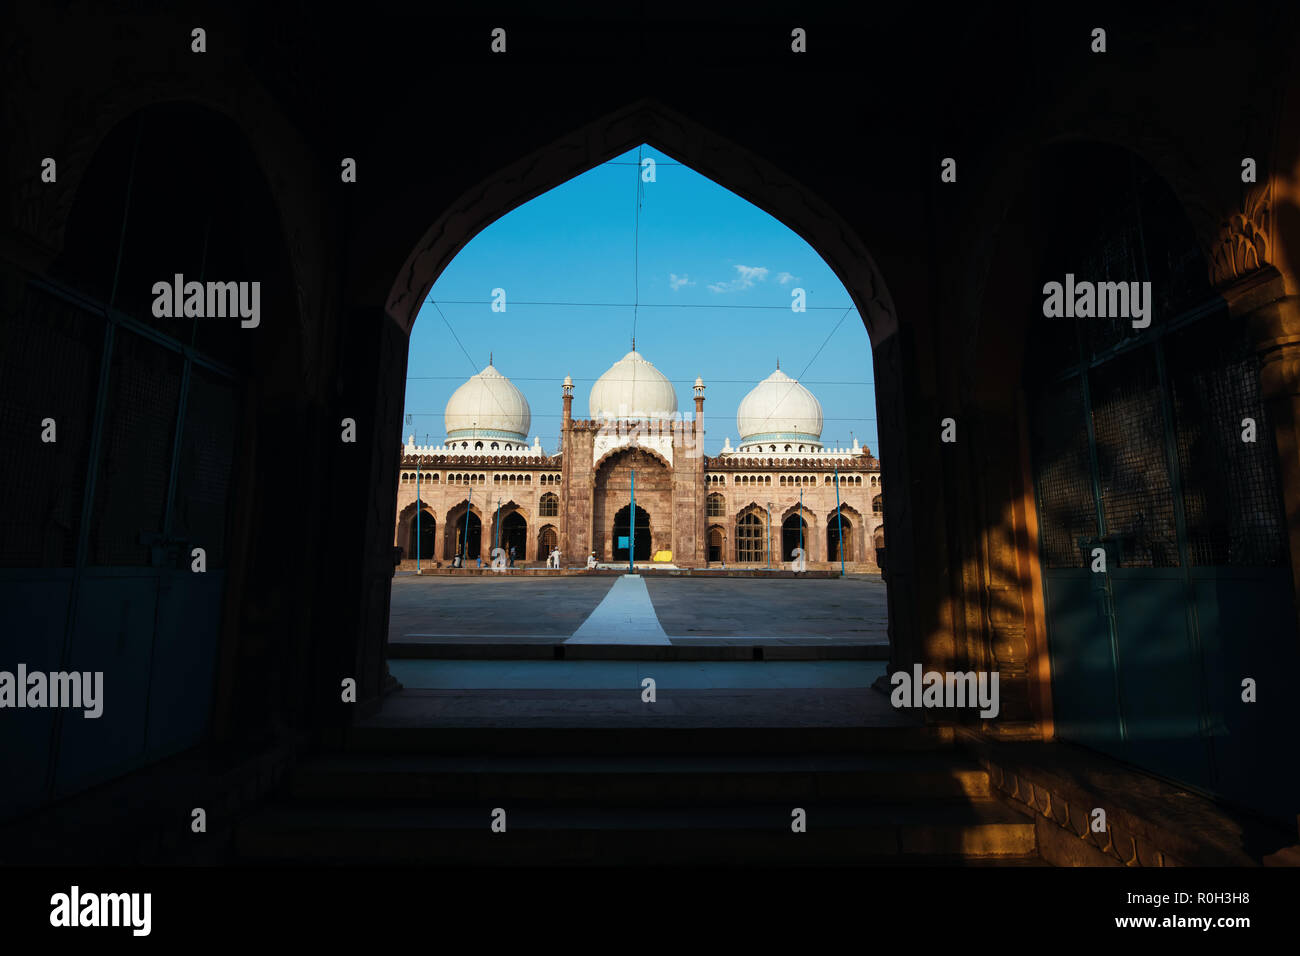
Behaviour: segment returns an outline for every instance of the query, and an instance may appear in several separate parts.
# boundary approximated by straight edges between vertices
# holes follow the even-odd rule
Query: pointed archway
[[[483,524],[477,506],[467,506],[467,502],[462,502],[448,511],[444,527],[444,548],[443,559],[451,563],[459,555],[465,560],[471,561],[481,557],[489,557],[481,551]]]
[[[831,514],[827,521],[826,535],[827,547],[827,560],[831,562],[847,561],[851,562],[856,560],[854,545],[854,528],[852,520],[846,512],[840,510]]]
[[[407,555],[411,558],[418,558],[422,560],[434,559],[434,546],[436,530],[436,517],[426,508],[421,508],[418,513],[418,521],[413,518],[410,522]]]
[[[636,517],[634,529],[629,527],[629,518],[631,505],[629,503],[615,513],[611,531],[612,554],[614,561],[627,561],[629,556],[629,544],[633,553],[631,559],[639,561],[649,560],[652,554],[650,513],[640,506],[636,506]]]
[[[805,557],[809,551],[810,538],[807,520],[796,513],[785,518],[781,527],[781,546],[780,561],[790,561],[794,559],[794,550],[802,548]]]

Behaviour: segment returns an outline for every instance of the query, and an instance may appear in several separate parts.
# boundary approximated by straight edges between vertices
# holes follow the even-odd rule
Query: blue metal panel
[[[1290,622],[1294,614],[1289,567],[1261,569],[1199,569],[1195,582],[1195,606],[1203,642],[1210,731],[1214,744],[1218,776],[1216,789],[1229,799],[1282,819],[1293,819],[1300,810],[1300,744],[1296,743],[1294,675],[1300,672],[1300,652]],[[1244,678],[1255,680],[1258,694],[1255,704],[1242,701]]]
[[[1152,771],[1203,788],[1210,788],[1212,780],[1208,741],[1201,735],[1201,674],[1188,631],[1186,578],[1181,568],[1116,568],[1109,572],[1117,612],[1115,618],[1121,704],[1130,761]]]
[[[59,797],[130,770],[140,762],[144,748],[150,660],[156,607],[157,571],[105,574],[89,568],[83,577],[66,670],[103,672],[103,713],[98,719],[84,718],[81,711],[63,712],[54,795]]]
[[[159,586],[157,628],[154,643],[149,703],[147,752],[150,757],[163,757],[198,743],[206,732],[209,722],[216,666],[225,579],[224,571],[216,570],[202,573],[186,571],[164,571]]]
[[[1099,595],[1091,572],[1084,569],[1059,569],[1045,571],[1044,582],[1051,658],[1054,711],[1059,737],[1115,754],[1121,753],[1121,735],[1116,694],[1116,675],[1104,592]]]
[[[28,671],[59,671],[66,620],[72,585],[72,572],[43,571],[40,578],[30,580],[8,572],[0,582],[0,635],[4,636],[0,656],[0,669],[15,673],[19,663],[25,664]],[[44,802],[55,713],[50,708],[24,709],[0,711],[0,751],[4,756],[3,783],[0,787],[0,820],[15,816]]]

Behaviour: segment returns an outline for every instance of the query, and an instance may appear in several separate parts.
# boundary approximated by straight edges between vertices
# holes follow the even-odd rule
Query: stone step
[[[1034,824],[1028,818],[993,800],[976,800],[965,804],[928,806],[897,804],[865,806],[807,805],[807,833],[792,833],[790,805],[689,808],[529,807],[507,808],[507,832],[491,832],[491,805],[443,807],[411,806],[306,808],[295,805],[268,808],[242,821],[234,838],[237,857],[248,862],[314,861],[320,863],[412,863],[452,865],[549,865],[799,863],[1007,862],[1017,866],[1032,862],[1035,852]]]
[[[815,637],[797,638],[705,637],[672,637],[667,645],[567,644],[567,637],[545,636],[524,636],[508,640],[476,637],[426,638],[417,635],[389,641],[388,659],[491,660],[566,660],[710,661],[889,660],[888,643],[848,643],[842,638]]]
[[[955,746],[952,726],[914,724],[901,726],[851,727],[534,727],[503,726],[467,727],[393,726],[374,720],[350,730],[346,748],[353,753],[418,753],[452,755],[477,755],[564,756],[573,754],[639,756],[799,754],[874,754],[949,751]]]
[[[907,753],[887,755],[824,754],[820,755],[615,756],[563,755],[540,757],[445,756],[421,754],[350,754],[325,756],[305,763],[292,776],[288,795],[303,801],[356,800],[516,803],[520,801],[591,802],[604,806],[654,797],[654,804],[684,803],[697,805],[739,800],[797,803],[806,800],[852,800],[863,803],[910,800],[966,801],[990,796],[989,776],[977,763],[951,754]]]

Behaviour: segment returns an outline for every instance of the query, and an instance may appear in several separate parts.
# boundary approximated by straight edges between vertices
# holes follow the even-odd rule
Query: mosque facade
[[[717,456],[703,454],[705,383],[698,377],[693,387],[694,414],[679,414],[676,389],[663,373],[633,348],[591,385],[586,419],[573,415],[574,385],[569,376],[561,384],[563,415],[559,450],[549,454],[535,437],[530,445],[531,411],[523,393],[491,364],[455,390],[446,407],[444,444],[419,446],[410,435],[401,455],[394,545],[402,549],[403,563],[435,567],[488,565],[498,546],[507,562],[513,548],[515,567],[542,567],[557,548],[560,567],[583,567],[591,555],[601,564],[624,562],[685,568],[792,568],[801,557],[805,567],[876,571],[884,565],[883,493],[879,461],[855,440],[849,449],[826,449],[821,442],[823,408],[810,390],[778,369],[748,392],[736,411],[737,445],[728,438]]]

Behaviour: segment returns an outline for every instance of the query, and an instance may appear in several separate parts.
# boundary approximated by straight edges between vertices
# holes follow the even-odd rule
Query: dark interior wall
[[[860,297],[871,275],[886,289],[874,352],[889,530],[889,600],[895,665],[1009,658],[1024,667],[1031,643],[999,653],[989,646],[990,620],[1025,614],[1026,558],[998,559],[1000,522],[1026,489],[1012,475],[1023,442],[1012,417],[1022,344],[1004,318],[1033,300],[1016,278],[1037,253],[1032,177],[1055,174],[1036,163],[1041,145],[1066,138],[1116,141],[1138,152],[1170,182],[1205,244],[1216,282],[1230,281],[1253,270],[1220,227],[1251,209],[1235,175],[1242,150],[1271,154],[1295,23],[1284,12],[1171,8],[1165,16],[1090,11],[1087,19],[1012,8],[935,18],[918,9],[804,16],[810,54],[789,56],[789,13],[759,6],[743,22],[712,21],[687,11],[611,11],[544,24],[504,7],[488,17],[358,12],[338,23],[294,4],[272,10],[210,6],[183,15],[141,10],[95,18],[77,9],[35,4],[10,9],[4,95],[6,203],[0,250],[10,269],[50,274],[68,242],[67,226],[81,179],[111,130],[146,104],[182,99],[228,116],[260,169],[279,220],[292,288],[246,391],[243,493],[231,519],[244,570],[231,589],[239,626],[223,640],[215,734],[254,738],[276,724],[311,731],[344,726],[352,712],[339,703],[339,681],[356,676],[365,699],[380,693],[407,335],[389,308],[404,266],[436,225],[445,260],[500,214],[560,181],[545,170],[502,192],[499,172],[535,161],[571,175],[604,159],[616,134],[597,137],[602,121],[651,102],[702,171],[770,209],[812,241]],[[1103,61],[1086,52],[1092,17],[1106,17],[1112,51]],[[329,516],[330,537],[287,518],[310,513]],[[59,157],[59,183],[38,182],[42,156]],[[937,441],[940,419],[959,420],[957,447]],[[208,53],[190,53],[189,29],[207,24]],[[508,55],[489,53],[489,30],[508,28]],[[1233,64],[1241,84],[1224,84],[1205,63]],[[940,159],[958,158],[958,183],[939,182]],[[339,182],[342,158],[357,159],[358,182]],[[1023,522],[1008,532],[1017,555],[1026,549]],[[342,419],[356,419],[357,442],[341,441]]]

